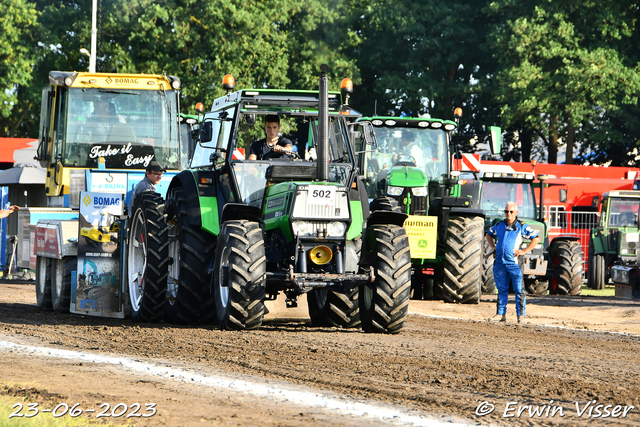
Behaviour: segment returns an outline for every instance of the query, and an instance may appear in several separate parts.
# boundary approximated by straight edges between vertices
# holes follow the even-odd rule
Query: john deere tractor
[[[361,166],[365,172],[367,191],[371,202],[370,211],[399,211],[409,215],[405,227],[410,238],[413,275],[413,298],[434,297],[441,298],[448,302],[463,303],[478,303],[481,295],[482,248],[484,231],[484,214],[479,205],[479,182],[474,180],[466,181],[460,179],[460,172],[452,171],[450,141],[457,126],[454,121],[430,118],[369,117],[358,119],[359,123],[371,123],[375,130],[378,150],[366,152],[362,157]],[[499,145],[499,127],[492,131],[494,148]]]
[[[311,320],[314,325],[348,328],[360,326],[367,332],[398,333],[406,320],[410,291],[411,263],[408,238],[403,226],[407,214],[380,211],[369,215],[366,191],[356,164],[353,140],[362,136],[367,147],[376,147],[372,126],[352,124],[360,115],[345,103],[352,87],[350,80],[343,81],[343,92],[329,92],[326,66],[322,66],[318,91],[250,89],[233,92],[235,84],[231,76],[225,76],[224,85],[227,95],[215,100],[210,111],[204,113],[200,134],[190,163],[191,169],[181,172],[171,182],[166,201],[166,213],[170,229],[168,238],[169,256],[168,300],[165,312],[169,320],[188,324],[217,322],[222,329],[239,330],[259,328],[265,313],[264,301],[284,292],[288,307],[296,306],[298,297],[306,292]],[[247,147],[263,129],[265,115],[278,115],[282,129],[294,143],[300,153],[272,152],[261,160],[234,159],[232,153],[239,147]]]

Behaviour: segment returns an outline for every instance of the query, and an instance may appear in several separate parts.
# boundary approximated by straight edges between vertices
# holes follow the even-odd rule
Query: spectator
[[[526,298],[524,287],[522,271],[517,261],[517,257],[524,255],[532,250],[540,240],[537,232],[517,218],[518,210],[517,204],[513,202],[508,202],[504,211],[506,219],[490,228],[487,233],[487,240],[491,248],[495,250],[495,258],[493,271],[496,287],[498,291],[497,306],[497,314],[488,321],[506,322],[506,308],[508,301],[509,282],[512,282],[516,303],[517,322],[521,323],[525,318]],[[531,240],[529,244],[525,249],[520,249],[524,237]]]

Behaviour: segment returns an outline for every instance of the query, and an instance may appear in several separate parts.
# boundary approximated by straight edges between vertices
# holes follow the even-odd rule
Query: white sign
[[[95,227],[104,226],[104,223],[112,220],[112,216],[119,216],[123,215],[123,195],[119,194],[86,192],[81,192],[80,203],[80,213],[87,221]]]
[[[91,172],[91,186],[90,191],[93,192],[122,193],[122,194],[127,193],[127,174],[123,173],[107,173]]]
[[[336,186],[329,186],[309,185],[308,196],[307,201],[310,205],[335,206],[336,190]]]

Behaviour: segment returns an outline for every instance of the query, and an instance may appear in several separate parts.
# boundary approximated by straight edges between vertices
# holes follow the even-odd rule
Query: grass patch
[[[117,427],[113,423],[98,419],[91,419],[91,415],[96,415],[91,413],[89,417],[82,415],[72,418],[68,413],[59,417],[55,417],[49,412],[42,412],[43,408],[53,410],[61,403],[66,403],[71,408],[76,402],[66,401],[58,396],[50,394],[35,387],[16,384],[2,384],[0,388],[0,427],[13,427],[17,426],[38,427],[73,427],[86,426]],[[28,407],[30,403],[37,403],[38,414],[26,418],[27,414],[35,414],[35,410]],[[80,409],[97,409],[87,404],[79,404]],[[60,406],[56,412],[62,414],[66,407]],[[15,404],[22,404],[21,408]],[[23,415],[19,416],[14,415],[10,418],[12,414]]]
[[[609,285],[605,286],[605,289],[600,290],[596,290],[588,287],[584,285],[581,292],[581,296],[586,296],[609,297],[615,297],[615,285]]]

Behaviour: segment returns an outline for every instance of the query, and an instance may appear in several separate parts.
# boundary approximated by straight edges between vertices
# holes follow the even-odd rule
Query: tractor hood
[[[395,166],[388,172],[388,185],[400,187],[422,187],[428,184],[429,180],[428,176],[419,168],[411,166]]]

